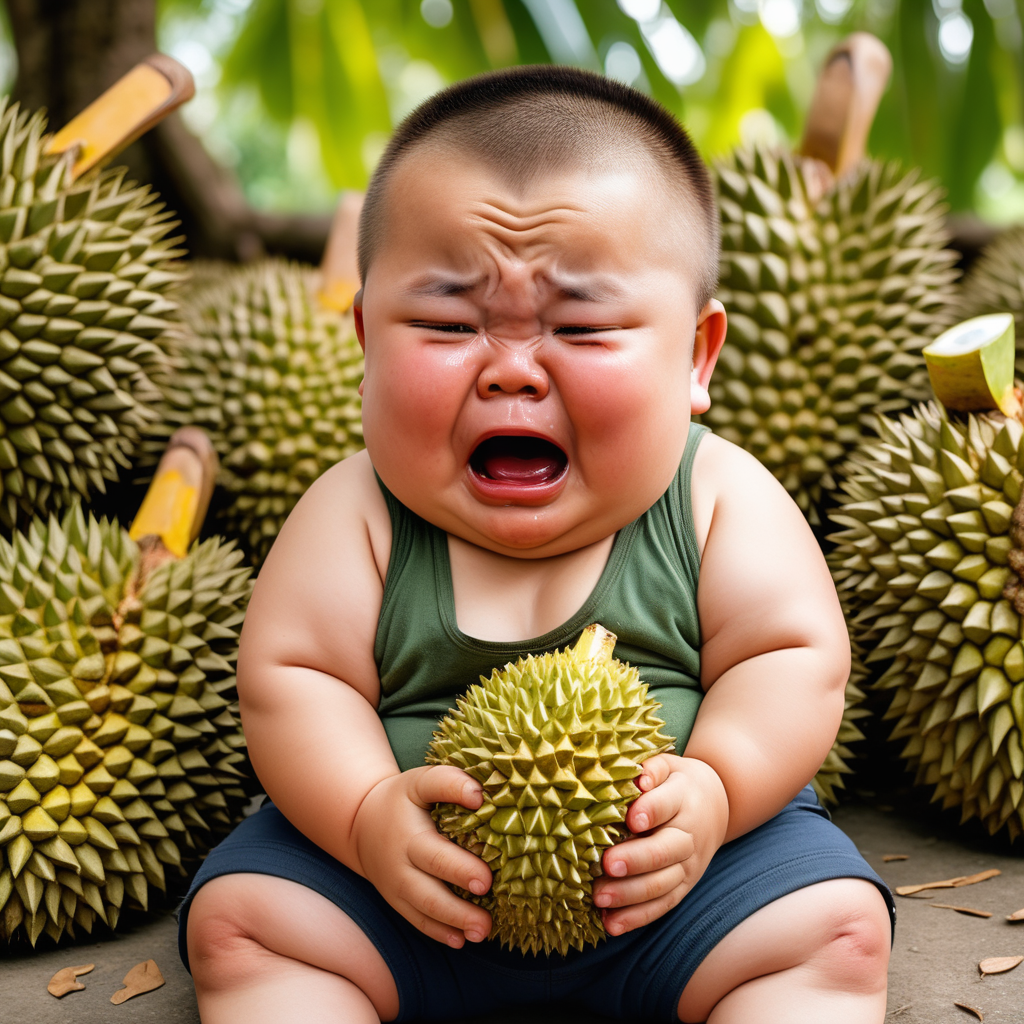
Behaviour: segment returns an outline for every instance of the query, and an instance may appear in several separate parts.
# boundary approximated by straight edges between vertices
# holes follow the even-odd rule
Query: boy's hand
[[[594,883],[594,902],[601,910],[605,930],[612,935],[622,934],[658,918],[680,902],[701,877],[715,852],[724,841],[730,813],[725,788],[715,771],[703,761],[667,753],[646,760],[636,783],[642,792],[627,811],[626,824],[637,836],[605,850],[602,862],[604,874]]]
[[[424,934],[458,949],[467,941],[482,941],[490,934],[491,918],[485,910],[451,892],[445,881],[481,895],[491,886],[492,872],[485,862],[440,834],[428,812],[436,802],[453,802],[471,810],[479,807],[483,799],[480,785],[458,768],[446,766],[424,766],[390,776],[377,783],[364,798],[353,823],[353,836],[361,874],[370,881],[391,906]]]

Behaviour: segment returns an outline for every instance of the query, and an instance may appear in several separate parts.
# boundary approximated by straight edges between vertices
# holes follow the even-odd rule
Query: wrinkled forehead
[[[699,216],[692,199],[673,184],[649,154],[609,147],[574,160],[564,153],[547,164],[532,164],[525,170],[508,168],[441,137],[416,147],[397,162],[389,178],[375,260],[388,260],[388,253],[404,263],[416,251],[457,263],[476,259],[475,247],[484,247],[522,261],[546,253],[564,266],[620,262],[627,265],[653,261],[672,264],[692,277],[700,264],[701,234]]]

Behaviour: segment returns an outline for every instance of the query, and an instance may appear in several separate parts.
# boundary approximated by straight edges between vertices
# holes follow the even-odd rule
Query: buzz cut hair
[[[386,229],[388,185],[396,166],[411,150],[430,145],[467,152],[498,171],[504,180],[519,187],[530,183],[540,173],[560,168],[598,166],[626,154],[627,165],[639,170],[655,169],[673,199],[680,201],[686,218],[678,240],[696,274],[695,297],[698,312],[714,294],[718,283],[720,232],[714,187],[708,170],[683,127],[665,107],[638,90],[589,71],[561,65],[520,66],[482,74],[457,83],[435,94],[407,116],[394,132],[369,183],[359,225],[358,252],[359,273],[363,283]]]

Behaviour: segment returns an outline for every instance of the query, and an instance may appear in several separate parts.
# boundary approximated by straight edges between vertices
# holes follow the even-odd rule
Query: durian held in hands
[[[172,331],[176,305],[169,293],[179,280],[177,239],[167,237],[176,223],[150,190],[125,181],[125,170],[99,170],[101,163],[192,93],[189,72],[170,59],[157,55],[140,65],[55,136],[47,136],[45,114],[24,112],[7,98],[0,99],[0,521],[7,527],[66,508],[77,496],[87,499],[126,469],[145,425],[153,419],[157,393],[150,376],[164,360],[160,345]]]
[[[34,945],[44,931],[53,939],[92,929],[97,918],[113,929],[124,906],[147,910],[153,889],[165,890],[167,869],[181,874],[238,821],[245,802],[245,746],[237,711],[234,675],[239,632],[252,585],[238,549],[217,539],[194,544],[208,499],[211,450],[196,430],[174,439],[130,535],[115,522],[87,517],[76,504],[60,519],[34,519],[27,531],[0,545],[0,940],[26,939]],[[184,541],[188,553],[174,550]]]
[[[991,834],[1004,828],[1012,839],[1024,832],[1024,466],[1024,430],[1020,418],[1020,391],[1012,387],[1012,316],[1000,313],[959,324],[925,349],[940,403],[923,404],[896,420],[877,417],[878,441],[864,443],[847,465],[839,507],[830,517],[843,528],[829,557],[837,587],[848,610],[854,642],[885,669],[877,686],[893,695],[886,718],[897,720],[891,738],[904,740],[902,755],[916,771],[916,782],[933,788],[933,800],[960,810],[962,822],[979,817]]]
[[[674,740],[660,731],[664,724],[636,669],[612,657],[616,637],[598,624],[588,626],[575,647],[518,660],[470,687],[435,733],[427,759],[429,763],[459,766],[483,785],[484,801],[475,812],[450,803],[437,804],[432,815],[441,832],[483,858],[494,872],[491,890],[481,897],[457,888],[457,893],[490,911],[493,924],[491,938],[523,952],[561,953],[597,943],[604,935],[600,914],[592,901],[592,882],[600,873],[603,850],[631,835],[624,821],[629,804],[641,793],[634,783],[646,758],[674,748]]]
[[[717,433],[754,454],[788,490],[812,524],[818,524],[838,466],[870,430],[874,413],[897,411],[929,396],[922,347],[952,321],[956,254],[947,248],[941,187],[897,166],[864,158],[864,140],[892,63],[880,41],[859,32],[835,49],[826,62],[811,109],[801,154],[758,146],[741,148],[714,167],[722,222],[721,297],[729,316],[729,334],[710,385],[711,407],[703,418]]]

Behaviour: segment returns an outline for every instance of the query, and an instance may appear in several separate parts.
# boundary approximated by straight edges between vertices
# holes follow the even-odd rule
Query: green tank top
[[[446,533],[416,515],[396,499],[378,478],[392,520],[393,540],[374,650],[382,694],[378,710],[401,771],[422,765],[436,725],[469,686],[515,659],[572,645],[586,626],[597,621],[617,635],[614,656],[637,667],[653,698],[662,704],[661,715],[680,755],[687,743],[702,696],[699,656],[700,637],[696,598],[700,558],[695,539],[690,497],[692,459],[707,428],[692,423],[680,467],[670,487],[649,510],[619,531],[599,581],[576,615],[544,636],[517,642],[484,641],[465,635],[457,625]]]

